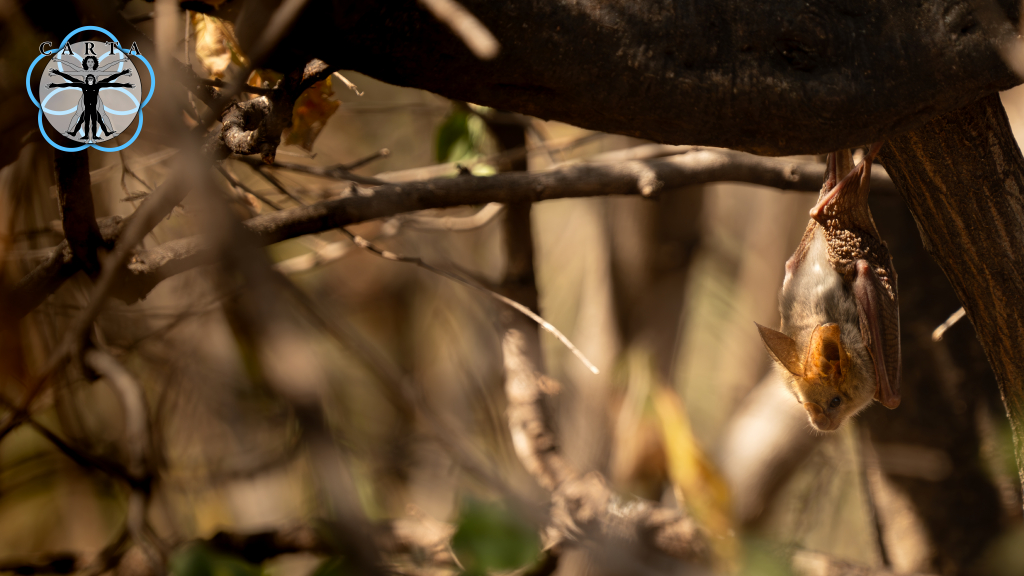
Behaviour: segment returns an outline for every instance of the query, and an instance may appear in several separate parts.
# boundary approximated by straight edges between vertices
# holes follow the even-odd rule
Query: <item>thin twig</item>
[[[442,446],[459,466],[485,484],[498,490],[512,500],[521,504],[524,510],[531,508],[528,500],[505,481],[489,462],[475,451],[472,445],[441,416],[426,399],[422,390],[415,386],[411,376],[403,372],[399,366],[376,348],[355,328],[341,318],[327,313],[311,298],[290,280],[282,277],[281,281],[314,322],[343,347],[353,352],[355,357],[367,367],[385,385],[390,399],[397,410],[410,418],[416,416],[421,417],[430,425],[427,434]]]
[[[481,60],[490,60],[496,57],[500,49],[500,44],[490,31],[471,13],[455,0],[419,0],[438,20],[450,28],[455,35],[460,38],[474,55]]]
[[[417,257],[404,256],[379,248],[367,240],[342,227],[338,229],[348,236],[356,245],[382,257],[396,262],[409,263],[480,291],[524,314],[555,337],[565,346],[594,374],[600,374],[599,370],[561,331],[527,307],[513,300],[459,276],[431,265]]]
[[[556,392],[557,384],[545,376],[538,329],[516,314],[503,315],[502,354],[505,371],[506,416],[516,455],[537,483],[550,492],[551,513],[549,523],[543,532],[546,547],[555,548],[583,543],[597,561],[612,559],[607,546],[610,541],[641,545],[633,554],[614,546],[614,561],[635,566],[613,572],[637,573],[638,558],[650,558],[652,551],[702,563],[709,559],[707,540],[690,517],[677,508],[663,507],[655,503],[639,500],[624,502],[613,492],[599,472],[582,475],[563,457],[546,402],[548,397]],[[510,205],[504,222],[507,266],[502,289],[527,302],[536,303],[538,299],[533,266],[533,245],[529,203],[522,202]]]
[[[294,194],[275,176],[268,170],[266,170],[264,164],[256,164],[254,167],[257,173],[275,187],[283,194],[303,206],[308,204],[295,194]]]
[[[336,77],[341,81],[351,90],[356,93],[357,96],[363,96],[364,92],[360,91],[355,84],[350,81],[338,71],[333,72],[333,74]]]
[[[321,166],[312,166],[294,163],[277,161],[275,160],[273,167],[311,174],[317,176],[350,181],[366,185],[382,185],[388,182],[376,178],[361,176],[350,173],[340,165],[323,167]],[[253,167],[258,168],[266,165],[258,159],[244,156],[232,156],[232,159],[248,164]]]
[[[281,206],[270,200],[263,195],[250,188],[241,182],[227,166],[226,167],[223,162],[216,165],[218,171],[228,182],[231,186],[246,193],[250,194],[268,206],[275,210],[282,210]]]
[[[134,478],[150,480],[153,460],[149,414],[146,401],[141,387],[134,377],[110,354],[93,347],[84,353],[83,362],[98,374],[105,378],[119,399],[123,410],[125,425],[125,440],[128,457],[128,471]],[[142,547],[153,567],[158,574],[165,562],[163,547],[148,528],[147,513],[150,497],[149,482],[145,481],[135,485],[129,497],[126,525],[133,541]]]
[[[169,148],[137,159],[133,160],[136,169],[142,169],[159,163],[177,154],[179,150]],[[112,164],[90,171],[90,180],[93,185],[106,180],[116,173],[117,166]],[[52,193],[56,193],[56,187],[55,185],[50,188]]]
[[[152,187],[133,171],[129,167],[125,157],[124,150],[119,150],[118,154],[121,164],[120,186],[124,195],[121,199],[121,202],[132,202],[143,199],[155,190]],[[137,191],[133,192],[128,190],[126,183],[126,177],[130,175],[148,190],[145,192]],[[189,93],[190,98],[193,95]]]
[[[275,264],[274,268],[281,273],[289,275],[307,271],[337,260],[349,253],[352,244],[345,242],[329,242],[308,253],[286,259]]]
[[[271,51],[291,28],[295,21],[306,5],[308,0],[283,0],[269,17],[265,28],[249,50],[249,61],[254,65],[262,64],[264,59],[269,55]]]
[[[125,439],[129,461],[129,471],[135,478],[140,478],[147,473],[151,456],[149,416],[146,402],[140,386],[135,379],[112,355],[95,348],[85,351],[83,362],[98,374],[106,378],[121,402],[125,420]]]
[[[336,165],[334,168],[338,170],[349,171],[359,168],[375,160],[390,157],[391,151],[387,148],[382,148],[374,153],[350,163]]]
[[[475,213],[469,216],[429,216],[419,213],[414,213],[407,216],[398,217],[402,225],[408,226],[419,229],[437,231],[469,231],[477,229],[486,225],[505,210],[505,204],[493,202],[485,205]]]
[[[415,168],[380,173],[374,176],[377,180],[391,183],[404,182],[447,176],[451,175],[459,171],[459,165],[469,169],[479,165],[494,165],[509,164],[529,157],[534,154],[564,153],[585,144],[607,137],[606,133],[590,133],[582,136],[546,141],[542,145],[529,148],[522,146],[505,150],[489,155],[470,160],[437,164]]]
[[[84,469],[101,472],[109,476],[123,481],[133,487],[139,480],[130,474],[131,473],[118,463],[110,461],[100,457],[89,454],[72,446],[48,428],[30,416],[25,416],[24,422],[51,443],[55,448]],[[5,397],[0,396],[0,404],[10,410],[16,410],[17,406]]]
[[[946,331],[949,329],[965,316],[965,309],[962,307],[955,312],[944,322],[933,331],[931,335],[932,342],[937,342],[941,341]]]

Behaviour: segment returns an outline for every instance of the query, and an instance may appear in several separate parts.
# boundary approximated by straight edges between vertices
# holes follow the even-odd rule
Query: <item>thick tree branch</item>
[[[1019,15],[1016,1],[968,2],[946,0],[894,3],[878,0],[808,3],[798,0],[754,3],[738,0],[694,4],[680,0],[581,3],[570,1],[526,0],[513,4],[472,0],[461,2],[497,38],[502,52],[492,60],[482,61],[416,0],[375,0],[357,3],[311,2],[264,65],[284,72],[315,58],[395,84],[426,89],[445,96],[595,129],[674,143],[724,146],[767,154],[820,153],[877,140],[917,127],[938,115],[966,105],[984,95],[1020,83],[999,55],[1004,46],[1017,49],[1013,22]],[[155,47],[108,3],[90,3],[94,18],[119,37],[137,37],[145,54]],[[36,111],[22,98],[3,125],[12,143],[37,127],[26,119]],[[210,104],[216,101],[190,70],[174,66],[179,81]],[[14,149],[4,147],[0,163],[11,161]],[[263,29],[243,26],[239,34],[255,35]],[[47,23],[33,22],[45,31]]]
[[[0,318],[5,320],[18,319],[29,313],[81,269],[81,262],[75,258],[67,241],[63,240],[47,258],[27,275],[21,279],[15,289],[8,294],[8,298],[0,308]],[[104,245],[113,245],[121,231],[124,222],[120,216],[99,219],[98,226]]]
[[[228,108],[222,117],[223,128],[219,135],[225,148],[220,150],[215,156],[224,157],[230,152],[243,155],[260,153],[263,163],[273,164],[283,131],[291,125],[295,100],[309,87],[330,75],[333,69],[322,61],[314,59],[307,64],[292,71],[284,77],[278,86],[265,95],[255,99],[237,103]]]
[[[938,115],[966,105],[984,95],[1020,82],[1000,58],[1000,46],[1017,34],[995,3],[930,0],[919,2],[848,1],[807,3],[801,0],[690,2],[679,0],[581,3],[567,0],[525,0],[513,3],[466,0],[461,3],[494,34],[502,48],[494,60],[480,61],[450,30],[412,0],[397,2],[374,0],[342,8],[330,3],[311,5],[281,49],[353,69],[391,83],[426,89],[448,97],[604,131],[673,143],[724,146],[766,154],[821,153],[878,140],[911,129]],[[1016,19],[1017,3],[1002,0],[1003,9]]]
[[[927,248],[945,272],[973,325],[995,374],[1013,430],[1019,473],[1024,479],[1024,353],[1019,343],[1024,329],[1024,162],[998,96],[993,94],[965,108],[933,120],[922,127],[892,139],[880,156],[913,214]]]
[[[100,268],[97,250],[104,242],[96,221],[91,188],[88,151],[72,152],[65,152],[55,149],[54,153],[57,188],[57,196],[65,237],[75,258],[80,262],[84,270],[91,276],[98,275]]]
[[[722,146],[772,154],[825,152],[897,134],[1019,81],[999,56],[1003,46],[1015,46],[1015,27],[996,6],[1016,21],[1019,12],[1016,1],[966,2],[946,0],[894,3],[878,0],[808,3],[798,0],[753,3],[740,0],[693,4],[679,0],[581,3],[569,1],[525,0],[514,4],[469,0],[460,3],[497,37],[502,52],[492,60],[482,61],[416,0],[375,0],[357,3],[310,3],[264,65],[286,71],[315,58],[395,84],[426,89],[446,96],[595,129],[674,143]],[[138,37],[144,54],[154,51],[151,44],[107,4],[96,3],[97,19],[119,37]],[[28,101],[21,101],[4,126],[12,143],[37,127],[22,119],[35,112]],[[189,70],[175,70],[183,84],[210,103],[214,99]],[[13,159],[13,151],[5,148],[0,163]]]

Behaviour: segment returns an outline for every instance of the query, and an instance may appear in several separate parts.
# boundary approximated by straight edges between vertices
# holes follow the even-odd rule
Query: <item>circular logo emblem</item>
[[[39,88],[39,101],[42,114],[53,128],[67,138],[82,143],[102,143],[124,132],[136,118],[142,104],[142,90],[138,72],[130,57],[120,50],[98,42],[75,42],[58,51],[54,51],[43,72]]]

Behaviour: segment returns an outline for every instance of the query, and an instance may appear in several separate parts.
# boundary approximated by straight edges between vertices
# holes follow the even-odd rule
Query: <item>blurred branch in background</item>
[[[693,521],[678,511],[639,501],[623,502],[611,492],[602,476],[596,473],[582,476],[571,468],[560,452],[557,439],[549,423],[547,398],[558,391],[558,384],[544,375],[538,331],[519,314],[504,313],[502,319],[504,327],[502,346],[505,369],[505,389],[508,400],[508,418],[513,444],[522,463],[540,485],[552,493],[551,523],[545,532],[546,547],[558,549],[571,546],[582,539],[584,547],[603,562],[619,563],[634,570],[651,569],[663,563],[652,551],[690,561],[707,562],[709,552],[704,538]],[[534,278],[529,202],[510,205],[505,217],[505,236],[509,262],[502,290],[520,301],[536,309],[538,301]]]

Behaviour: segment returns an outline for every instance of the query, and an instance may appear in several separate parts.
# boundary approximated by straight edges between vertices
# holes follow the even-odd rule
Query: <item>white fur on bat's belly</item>
[[[855,300],[852,293],[844,285],[842,278],[829,263],[826,242],[821,227],[816,227],[812,240],[803,260],[792,273],[787,273],[780,295],[780,304],[782,319],[782,332],[795,339],[801,351],[805,350],[811,333],[818,325],[834,322],[840,324],[842,341],[850,353],[866,353],[859,329],[859,318]]]
[[[802,261],[787,274],[780,295],[781,331],[795,341],[799,360],[805,360],[811,334],[815,328],[823,324],[834,323],[839,324],[841,344],[851,360],[843,374],[840,382],[827,386],[805,380],[785,368],[781,362],[774,362],[787,388],[801,404],[812,402],[823,410],[828,410],[827,406],[834,394],[841,394],[847,398],[841,405],[841,412],[828,417],[839,418],[840,424],[870,404],[876,387],[872,361],[861,334],[858,308],[850,286],[845,285],[842,277],[829,263],[827,246],[822,228],[816,226]]]

